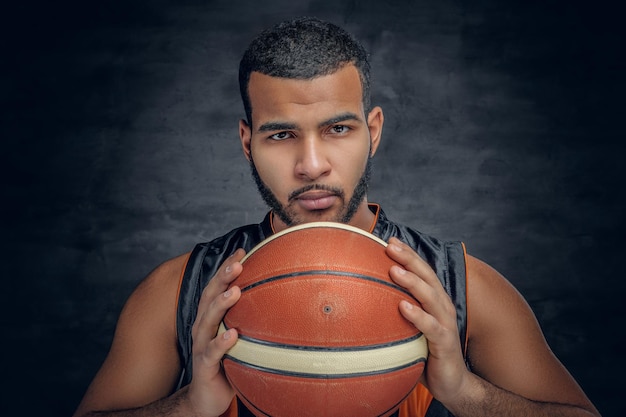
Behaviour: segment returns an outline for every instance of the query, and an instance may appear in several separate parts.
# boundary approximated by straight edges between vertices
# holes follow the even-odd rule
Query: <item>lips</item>
[[[323,190],[313,190],[300,194],[294,198],[294,201],[303,208],[307,210],[313,211],[318,210],[324,210],[330,208],[338,197],[335,193]]]

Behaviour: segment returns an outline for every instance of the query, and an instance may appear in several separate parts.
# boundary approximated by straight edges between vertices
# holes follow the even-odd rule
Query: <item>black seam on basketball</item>
[[[271,417],[271,415],[258,408],[250,399],[243,395],[241,391],[233,382],[229,377],[228,381],[236,392],[237,392],[237,396],[238,396],[247,402],[246,407],[251,407],[262,414],[267,417]]]
[[[326,270],[311,270],[309,271],[300,271],[287,274],[283,274],[258,281],[241,289],[242,293],[267,283],[295,277],[324,275],[339,276],[346,276],[352,278],[357,278],[387,286],[404,293],[412,297],[409,291],[393,283],[389,282],[370,276],[346,271]]]
[[[223,357],[235,363],[263,372],[273,374],[285,376],[294,377],[313,379],[339,379],[363,377],[387,374],[409,368],[423,362],[426,362],[426,358],[419,358],[406,364],[381,370],[362,372],[339,374],[323,374],[289,371],[265,367],[254,364],[238,359],[227,354]]]
[[[235,390],[240,398],[247,403],[246,406],[254,408],[258,412],[262,414],[267,417],[272,417],[268,413],[262,410],[258,407],[246,396],[242,392],[236,384],[229,377],[228,380],[231,385]],[[402,399],[382,413],[377,417],[383,416],[387,414],[392,410],[398,407],[404,402],[419,383],[418,380],[413,386],[406,394]],[[231,358],[232,361],[242,364],[244,362],[235,360]]]
[[[297,350],[299,351],[326,352],[351,352],[373,350],[387,348],[404,344],[418,339],[423,336],[423,332],[418,332],[418,333],[410,337],[403,339],[385,343],[371,345],[367,345],[346,347],[311,346],[294,345],[290,344],[278,343],[260,339],[250,337],[243,334],[239,333],[237,338],[255,344],[277,348]],[[224,328],[229,331],[230,327],[223,321]]]
[[[229,382],[233,388],[237,391],[237,395],[241,400],[246,402],[245,406],[253,408],[258,412],[262,414],[267,417],[271,417],[272,416],[262,410],[253,403],[248,397],[244,395],[238,387],[233,381],[229,379]],[[387,414],[393,410],[401,405],[408,397],[418,384],[417,381],[413,386],[402,399],[382,413],[377,417],[383,416]]]
[[[377,417],[383,416],[390,412],[401,405],[408,397],[418,384],[420,382],[416,382],[413,386],[401,400],[384,412]]]

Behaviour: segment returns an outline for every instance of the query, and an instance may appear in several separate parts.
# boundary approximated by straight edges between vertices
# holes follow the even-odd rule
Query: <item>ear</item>
[[[370,157],[372,157],[376,152],[381,140],[384,121],[384,115],[381,107],[377,106],[370,111],[367,119],[368,127],[370,135],[371,145],[371,152]]]
[[[248,161],[251,161],[251,128],[244,119],[240,119],[239,124],[239,133],[242,147],[244,155]]]

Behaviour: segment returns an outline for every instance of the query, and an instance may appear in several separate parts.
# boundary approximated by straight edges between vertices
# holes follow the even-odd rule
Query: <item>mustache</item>
[[[329,192],[342,198],[344,197],[344,193],[342,189],[322,184],[311,184],[300,188],[292,192],[288,197],[288,201],[290,202],[297,198],[302,194],[309,191],[314,190],[320,190]]]

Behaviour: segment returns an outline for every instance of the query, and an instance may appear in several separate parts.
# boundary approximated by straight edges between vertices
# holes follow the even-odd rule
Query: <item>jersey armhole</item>
[[[176,299],[176,313],[174,317],[175,323],[175,327],[177,330],[177,336],[178,334],[178,316],[180,297],[183,281],[184,276],[187,269],[188,263],[190,259],[192,252],[190,251],[187,255],[185,262],[180,275],[178,285]]]
[[[219,416],[221,417],[238,417],[238,403],[236,395],[231,402],[231,403],[228,408],[224,413]]]
[[[433,399],[433,397],[429,390],[422,384],[418,384],[400,406],[398,416],[401,417],[424,417]]]
[[[467,359],[467,353],[469,337],[470,329],[470,310],[468,294],[468,278],[469,274],[468,267],[468,257],[465,244],[461,241],[461,246],[462,246],[465,265],[465,298],[466,314],[465,335],[465,339],[463,349],[463,354]]]

